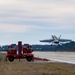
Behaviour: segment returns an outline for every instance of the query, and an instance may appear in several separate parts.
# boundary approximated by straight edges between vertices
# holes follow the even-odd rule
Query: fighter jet
[[[65,39],[60,39],[61,35],[58,37],[57,37],[54,35],[52,35],[52,39],[42,40],[39,41],[42,42],[46,42],[51,43],[51,47],[53,45],[61,45],[63,43],[67,42],[71,42],[73,40]]]

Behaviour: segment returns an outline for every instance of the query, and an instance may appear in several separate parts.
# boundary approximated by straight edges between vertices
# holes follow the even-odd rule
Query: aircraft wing
[[[49,40],[40,40],[40,42],[52,42],[54,40],[51,39],[47,39]]]
[[[59,39],[59,42],[71,42],[73,40],[65,39]]]

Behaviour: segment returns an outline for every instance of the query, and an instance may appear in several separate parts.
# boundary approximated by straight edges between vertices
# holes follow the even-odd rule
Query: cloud
[[[2,0],[5,1],[4,4],[5,2],[4,6],[2,3],[0,6],[3,6],[1,8],[3,9],[4,7],[4,10],[8,11],[8,10],[12,11],[11,10],[15,12],[16,10],[17,12],[16,16],[18,14],[22,16],[28,15],[26,16],[30,15],[28,16],[56,16],[60,15],[65,14],[75,13],[75,8],[74,10],[75,6],[72,1],[72,5],[71,3],[70,5],[71,1],[70,3],[66,1],[68,0],[65,1],[62,1],[62,2],[58,0],[57,1],[55,0],[51,0],[53,1],[49,0],[45,1],[47,0],[35,0],[37,1],[33,0],[24,0],[26,1],[22,0],[10,0],[12,1],[8,0],[7,1],[7,3],[6,0]]]
[[[33,23],[32,26],[35,25],[41,25],[42,22],[42,26],[45,22],[45,25],[50,26],[49,30],[50,29],[64,29],[62,30],[67,29],[71,29],[69,28],[73,29],[72,28],[74,29],[75,20],[74,22],[75,16],[74,17],[75,13],[75,1],[73,0],[62,0],[64,1],[59,0],[55,1],[57,0],[3,0],[1,1],[0,2],[0,22],[3,24],[7,23],[6,24],[6,25],[11,24],[12,26],[11,25],[9,29],[13,26],[14,23],[15,26],[19,25],[19,23],[23,25],[27,27],[26,28],[24,27],[23,27],[24,29],[21,30],[22,32],[26,30],[26,32],[29,28],[31,26],[32,25],[28,23],[34,22]],[[30,25],[30,26],[25,25],[23,24],[26,24],[26,21],[28,25]],[[14,29],[17,33],[18,30]],[[12,32],[14,30],[12,29],[11,29]],[[43,28],[45,27],[41,27],[39,28]]]
[[[41,25],[40,29],[42,29],[46,30],[44,29],[49,30],[55,30],[53,31],[58,30],[61,32],[63,30],[64,32],[64,30],[68,31],[66,30],[70,31],[75,29],[75,26],[73,25],[49,25],[51,26],[48,25],[43,27]]]
[[[36,43],[40,38],[41,37],[42,39],[46,37],[50,37],[50,34],[54,34],[59,36],[60,34],[64,35],[61,37],[65,38],[64,37],[66,38],[67,35],[68,39],[71,35],[71,38],[75,38],[74,34],[75,28],[75,0],[0,0],[0,33],[1,37],[0,35],[1,41],[2,43],[7,42],[9,43],[11,40],[11,42],[20,40],[25,41],[26,38],[27,42],[29,41],[33,43],[34,42]],[[34,39],[34,34],[35,36],[35,42]],[[25,32],[25,36],[24,34]]]
[[[39,28],[38,26],[25,25],[12,25],[0,24],[0,32],[15,33],[22,33],[23,31],[23,33],[31,31],[31,30]]]

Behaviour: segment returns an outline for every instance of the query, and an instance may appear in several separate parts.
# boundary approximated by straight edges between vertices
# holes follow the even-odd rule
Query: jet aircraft
[[[52,43],[51,46],[54,45],[61,45],[63,43],[67,42],[71,42],[73,40],[65,39],[60,39],[61,35],[58,37],[57,37],[54,35],[52,35],[52,39],[42,40],[39,41],[41,42],[45,42]]]

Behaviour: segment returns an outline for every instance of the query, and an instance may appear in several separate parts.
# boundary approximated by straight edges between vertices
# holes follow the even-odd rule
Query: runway
[[[39,51],[34,51],[33,53],[35,57],[39,57],[48,59],[51,60],[47,62],[52,62],[50,61],[54,62],[58,62],[71,64],[75,64],[75,52],[47,52],[43,51],[45,52]]]

